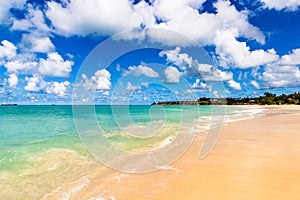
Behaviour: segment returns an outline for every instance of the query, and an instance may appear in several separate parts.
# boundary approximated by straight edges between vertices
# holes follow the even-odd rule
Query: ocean
[[[262,109],[258,107],[222,106],[92,106],[73,106],[67,105],[45,106],[18,105],[14,106],[0,107],[0,199],[40,199],[57,190],[60,186],[75,182],[92,173],[103,169],[107,166],[122,171],[135,172],[131,165],[117,165],[109,156],[117,156],[109,151],[113,148],[118,149],[118,157],[122,158],[124,152],[131,155],[146,155],[150,158],[150,152],[158,152],[162,149],[167,149],[162,155],[171,159],[163,160],[167,166],[180,156],[182,152],[178,151],[176,156],[172,157],[166,154],[174,150],[170,147],[174,144],[174,148],[184,150],[188,147],[188,143],[181,142],[181,138],[191,143],[195,134],[199,134],[214,127],[226,125],[226,123],[250,118],[259,115]],[[146,165],[141,168],[134,168],[140,173],[142,168],[151,172],[152,168],[146,169]],[[69,199],[67,190],[61,199]],[[123,158],[120,162],[126,163]]]

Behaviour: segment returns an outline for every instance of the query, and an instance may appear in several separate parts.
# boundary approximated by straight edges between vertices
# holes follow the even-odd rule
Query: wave
[[[249,119],[259,117],[264,115],[264,113],[263,113],[266,109],[260,106],[241,106],[239,107],[243,110],[238,110],[234,111],[232,115],[227,116],[226,123],[227,121],[227,123],[240,121]]]
[[[262,116],[264,115],[263,111],[267,110],[262,107],[258,106],[238,106],[237,108],[233,108],[235,109],[221,115],[202,116],[198,118],[199,119],[195,122],[196,124],[196,133],[201,133],[218,126],[225,126],[229,123],[245,120]]]
[[[72,194],[76,193],[83,189],[85,187],[89,185],[90,181],[88,178],[84,177],[83,178],[83,182],[75,187],[68,191],[63,193],[61,196],[60,200],[68,200],[70,199]]]

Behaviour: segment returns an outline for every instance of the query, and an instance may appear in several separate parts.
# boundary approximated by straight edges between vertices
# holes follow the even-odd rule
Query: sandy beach
[[[0,0],[0,200],[221,200],[300,200],[300,0],[88,0]]]
[[[269,106],[262,117],[230,123],[223,128],[221,137],[214,149],[205,159],[198,159],[200,147],[204,138],[204,134],[198,134],[193,144],[180,159],[166,169],[144,174],[126,174],[109,169],[102,170],[88,176],[86,180],[83,179],[58,189],[43,199],[63,199],[63,195],[68,199],[173,199],[211,199],[273,199],[300,199],[300,121],[300,107],[294,106]],[[68,193],[62,191],[69,191]]]

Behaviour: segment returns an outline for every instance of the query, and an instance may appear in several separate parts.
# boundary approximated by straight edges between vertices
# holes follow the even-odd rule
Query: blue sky
[[[235,97],[260,95],[267,91],[279,94],[299,91],[300,85],[300,17],[300,0],[257,0],[253,1],[245,0],[219,1],[207,0],[156,0],[140,1],[118,0],[92,0],[88,1],[78,0],[13,0],[0,2],[0,97],[2,102],[25,104],[63,104],[91,102],[102,104],[149,104],[155,101],[182,100],[190,100],[205,96],[210,97]],[[107,61],[113,54],[115,59]],[[94,53],[90,54],[95,47]]]

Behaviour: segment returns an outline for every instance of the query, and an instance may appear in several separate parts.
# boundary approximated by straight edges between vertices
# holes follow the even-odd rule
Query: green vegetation
[[[203,97],[205,98],[199,98],[198,100],[190,101],[185,101],[163,102],[156,102],[151,105],[253,105],[276,105],[291,104],[300,105],[300,93],[298,92],[291,94],[288,95],[284,94],[277,96],[274,94],[267,92],[265,92],[263,96],[256,97],[252,98],[248,97],[240,98],[209,98]]]

